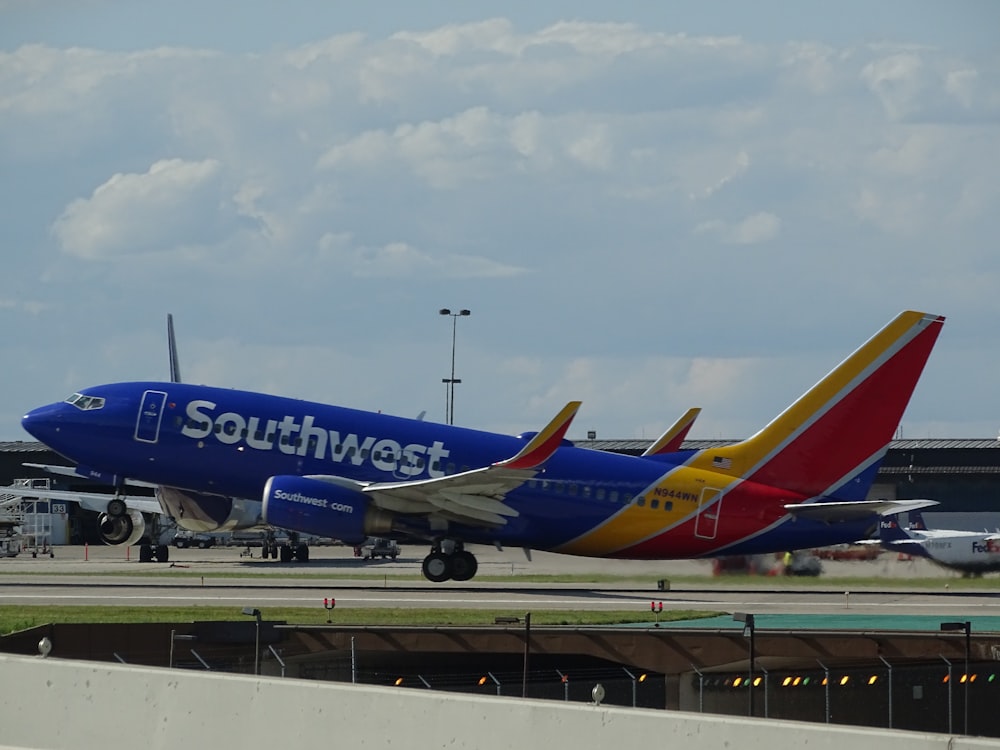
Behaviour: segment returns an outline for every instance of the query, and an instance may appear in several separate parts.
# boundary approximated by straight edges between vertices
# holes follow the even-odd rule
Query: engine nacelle
[[[337,539],[347,544],[360,544],[369,536],[385,535],[391,532],[392,515],[371,506],[370,501],[359,491],[320,480],[290,475],[280,475],[269,478],[263,496],[263,514],[265,521],[271,525],[298,532]]]
[[[120,515],[101,514],[98,519],[99,533],[103,543],[110,545],[134,545],[144,536],[146,529],[145,521],[141,512],[134,510],[127,510],[124,514]]]

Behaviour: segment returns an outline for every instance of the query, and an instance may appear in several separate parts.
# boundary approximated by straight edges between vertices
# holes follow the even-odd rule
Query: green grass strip
[[[182,623],[198,621],[229,621],[246,619],[239,608],[210,606],[164,607],[133,607],[38,605],[2,605],[0,609],[0,635],[47,624],[79,623],[96,624],[137,623]],[[395,626],[464,626],[493,625],[496,617],[524,617],[524,611],[463,609],[345,608],[327,612],[324,608],[274,607],[261,609],[263,618],[269,621],[284,621],[290,624],[315,625],[326,624],[328,620],[338,625]],[[649,622],[649,614],[630,611],[585,611],[541,610],[531,612],[532,626],[566,626],[609,625]],[[665,611],[658,616],[661,622],[699,619],[716,616],[720,612],[695,610]]]

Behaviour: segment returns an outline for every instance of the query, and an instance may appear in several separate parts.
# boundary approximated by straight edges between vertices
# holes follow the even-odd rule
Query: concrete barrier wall
[[[971,750],[975,748],[1000,748],[1000,741],[949,737],[941,735],[615,707],[465,695],[407,688],[385,688],[279,678],[263,678],[0,654],[0,747],[44,749],[99,748],[109,750],[203,747],[276,748],[475,748],[482,750],[513,748],[629,749],[662,746],[693,750],[737,746],[742,750],[769,750],[794,744],[811,748],[878,747],[882,750]]]

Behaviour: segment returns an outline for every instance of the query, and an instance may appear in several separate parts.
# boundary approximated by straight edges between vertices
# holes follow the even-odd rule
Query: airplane
[[[466,544],[510,545],[573,555],[630,559],[683,559],[775,552],[855,541],[876,525],[879,514],[925,507],[934,502],[867,500],[866,495],[942,327],[942,316],[905,310],[756,434],[734,445],[636,457],[581,448],[564,438],[581,403],[573,400],[540,432],[511,436],[265,394],[173,382],[127,382],[88,387],[59,402],[33,409],[21,419],[26,432],[76,464],[76,471],[122,490],[127,480],[152,484],[161,507],[188,531],[204,531],[262,524],[357,544],[370,537],[424,540],[431,547],[422,564],[423,575],[432,582],[472,580],[479,564]],[[136,518],[126,511],[116,516],[119,543],[134,541]]]
[[[910,514],[911,528],[904,529],[895,517],[890,516],[880,520],[878,542],[885,550],[926,558],[943,567],[961,572],[965,576],[978,576],[987,572],[1000,571],[1000,532],[983,532],[937,529],[927,529],[918,511]],[[866,540],[869,544],[877,540]]]

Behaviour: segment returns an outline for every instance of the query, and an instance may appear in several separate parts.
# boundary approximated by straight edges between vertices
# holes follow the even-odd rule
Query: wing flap
[[[353,487],[368,496],[376,507],[393,513],[430,516],[432,520],[446,520],[476,526],[504,526],[509,518],[517,517],[520,513],[503,502],[509,493],[533,477],[558,449],[581,402],[569,402],[548,425],[511,458],[487,466],[456,474],[419,480],[362,484],[336,476],[315,476],[311,478]]]
[[[508,506],[501,501],[494,498],[474,494],[446,491],[440,495],[449,502],[477,511],[499,516],[516,517],[520,515],[518,511]]]
[[[429,501],[443,512],[454,519],[465,523],[474,522],[491,526],[503,526],[508,522],[504,516],[478,508],[462,502],[456,502],[454,494],[449,493],[430,497]]]

